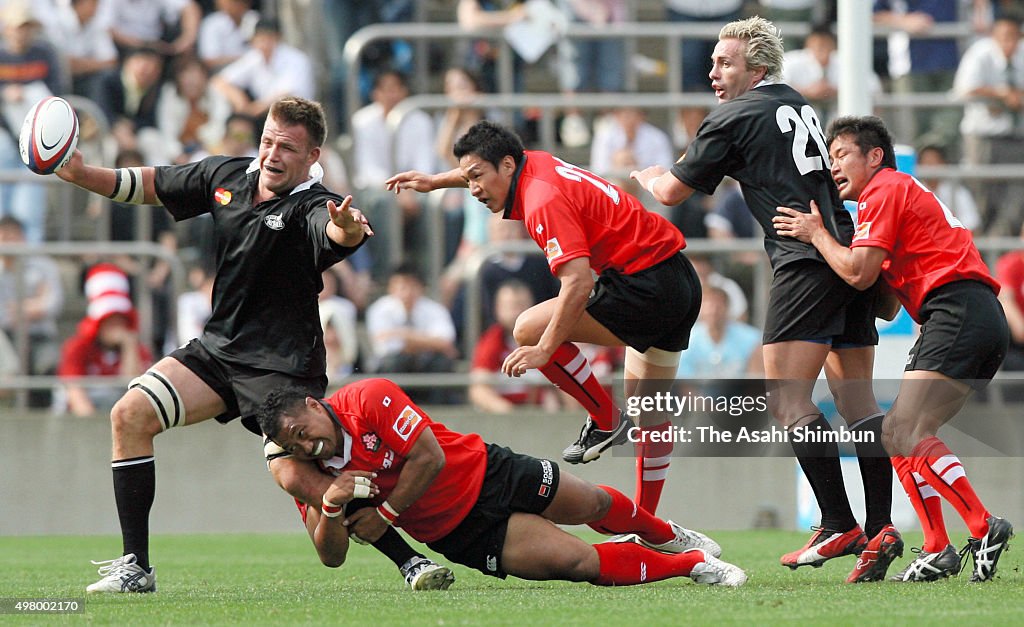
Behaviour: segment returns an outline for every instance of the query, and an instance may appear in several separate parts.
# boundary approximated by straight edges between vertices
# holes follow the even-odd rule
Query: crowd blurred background
[[[175,224],[162,209],[117,204],[32,175],[17,159],[17,134],[27,109],[47,94],[69,97],[81,117],[81,148],[90,161],[117,167],[185,163],[213,154],[255,156],[262,122],[271,101],[288,94],[321,100],[329,113],[329,139],[322,161],[329,189],[353,194],[378,233],[359,253],[326,273],[320,302],[332,385],[361,373],[459,373],[461,385],[412,385],[421,403],[469,402],[484,411],[507,412],[526,402],[556,410],[570,403],[539,381],[499,382],[494,373],[513,345],[510,330],[518,312],[557,293],[557,285],[519,223],[499,221],[463,190],[392,194],[382,188],[389,174],[408,169],[437,171],[455,166],[450,147],[463,131],[483,117],[514,126],[526,141],[621,184],[647,202],[650,197],[630,184],[629,170],[676,161],[714,101],[706,74],[720,25],[756,13],[780,23],[786,36],[785,79],[816,105],[824,126],[835,113],[838,76],[835,2],[815,0],[532,0],[528,3],[467,0],[0,0],[0,378],[0,405],[90,415],[109,406],[111,394],[95,377],[125,382],[170,349],[198,335],[209,313],[215,254],[208,217]],[[1024,47],[1020,46],[1022,2],[1002,0],[875,0],[874,74],[861,79],[897,138],[916,153],[920,177],[975,236],[1000,279],[1015,344],[1004,368],[1024,371],[1024,122]],[[759,373],[761,294],[766,288],[761,236],[735,183],[727,180],[712,197],[697,194],[678,207],[658,207],[700,251],[690,254],[704,283],[704,307],[679,376],[739,378]],[[621,366],[621,351],[587,348],[596,371],[611,373]]]

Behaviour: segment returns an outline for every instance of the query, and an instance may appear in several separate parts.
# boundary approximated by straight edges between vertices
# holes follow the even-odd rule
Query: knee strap
[[[128,390],[137,389],[143,393],[152,405],[163,431],[184,423],[184,404],[179,394],[169,379],[159,372],[151,369],[129,383]]]

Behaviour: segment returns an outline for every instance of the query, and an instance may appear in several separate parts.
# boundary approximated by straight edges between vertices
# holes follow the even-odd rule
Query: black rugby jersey
[[[799,259],[824,260],[812,245],[778,235],[772,223],[778,206],[786,206],[808,213],[810,199],[816,200],[826,227],[843,245],[849,245],[853,232],[853,219],[843,206],[829,171],[830,163],[822,129],[816,113],[800,94],[784,83],[759,86],[734,99],[720,104],[707,115],[683,158],[672,167],[671,173],[691,188],[710,195],[727,174],[739,182],[747,205],[765,233],[765,249],[774,268]]]
[[[212,314],[199,341],[212,353],[230,363],[306,377],[323,375],[326,371],[325,350],[318,310],[318,294],[322,288],[321,272],[357,249],[338,246],[326,235],[328,199],[340,204],[343,199],[312,180],[295,188],[291,194],[252,206],[259,175],[252,158],[210,157],[189,165],[156,167],[155,192],[172,216],[178,221],[210,212],[215,224],[217,253]]]

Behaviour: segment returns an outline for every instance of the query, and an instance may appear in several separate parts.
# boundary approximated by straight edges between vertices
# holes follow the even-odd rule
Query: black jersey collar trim
[[[310,178],[292,189],[289,195],[306,190],[318,183],[322,182],[324,175],[324,171],[319,162],[315,162],[310,168]],[[259,158],[255,158],[250,163],[246,170],[246,174],[257,172],[260,168]]]
[[[512,219],[511,216],[517,191],[518,183],[527,160],[527,156],[524,152],[522,159],[518,165],[513,175],[506,200],[503,215],[503,219]]]

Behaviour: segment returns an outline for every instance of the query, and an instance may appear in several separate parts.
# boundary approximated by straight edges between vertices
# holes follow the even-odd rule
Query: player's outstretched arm
[[[630,173],[630,178],[634,179],[660,203],[666,206],[675,206],[687,199],[693,194],[694,189],[687,185],[671,174],[662,166],[656,165],[640,170],[635,170]]]
[[[115,201],[134,204],[162,205],[155,191],[155,171],[154,167],[109,168],[86,165],[81,151],[76,149],[67,164],[56,172],[57,176],[88,191],[108,197]]]
[[[464,188],[469,186],[458,167],[446,172],[435,174],[429,174],[417,171],[408,171],[395,174],[384,182],[387,190],[399,193],[404,190],[409,190],[424,193],[444,188]]]
[[[362,242],[364,238],[374,235],[367,219],[361,211],[351,206],[353,198],[349,194],[339,206],[330,199],[327,203],[327,208],[331,219],[327,226],[327,235],[332,241],[341,246],[352,247]]]

